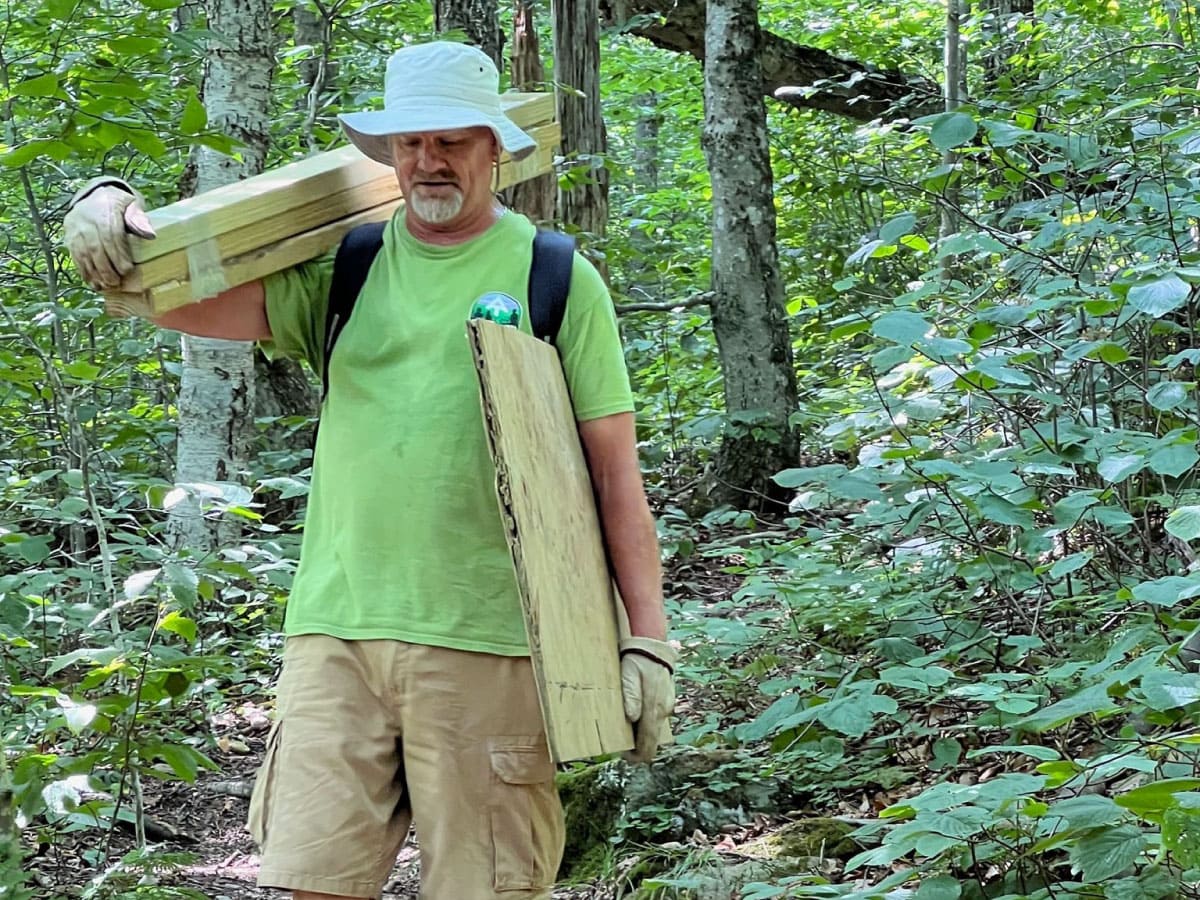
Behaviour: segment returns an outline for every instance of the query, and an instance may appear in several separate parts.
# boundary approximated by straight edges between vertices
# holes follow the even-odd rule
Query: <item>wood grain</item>
[[[475,319],[467,324],[480,383],[483,412],[496,473],[497,492],[512,554],[551,753],[558,762],[629,750],[633,745],[632,729],[624,717],[620,686],[617,601],[612,586],[593,492],[558,354],[553,347],[513,328]]]
[[[212,205],[197,218],[189,245],[141,262],[116,291],[105,293],[107,312],[115,316],[138,315],[153,316],[212,295],[225,288],[255,280],[313,258],[336,247],[344,234],[357,225],[389,218],[403,202],[393,171],[367,159],[351,147],[323,155],[347,157],[347,149],[357,157],[342,166],[343,183],[356,183],[326,196],[309,195],[303,204],[296,200],[313,187],[311,179],[277,178],[276,186],[257,198],[259,220],[239,225],[252,209],[241,195],[227,207]],[[502,189],[552,171],[560,132],[557,123],[547,123],[527,129],[538,142],[537,149],[519,162],[503,156],[498,173],[498,185]],[[200,289],[195,281],[197,248],[206,248],[219,277],[204,279],[207,289]],[[331,159],[323,159],[313,165],[326,172]],[[177,216],[176,204],[157,212]],[[201,236],[218,227],[227,229],[207,239]],[[158,240],[138,242],[144,246],[158,244]],[[372,179],[363,175],[374,171]],[[241,183],[248,186],[255,178]]]

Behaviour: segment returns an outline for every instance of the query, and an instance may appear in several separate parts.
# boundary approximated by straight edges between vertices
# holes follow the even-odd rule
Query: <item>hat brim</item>
[[[391,135],[475,127],[487,127],[491,129],[502,149],[518,160],[527,156],[537,148],[536,141],[500,112],[491,117],[478,110],[446,108],[431,109],[427,107],[409,110],[395,107],[385,110],[340,114],[338,118],[351,142],[367,157],[389,166],[393,165],[389,139]]]

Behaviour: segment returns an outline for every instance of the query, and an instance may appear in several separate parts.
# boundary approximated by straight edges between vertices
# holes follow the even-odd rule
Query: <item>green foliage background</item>
[[[776,521],[735,510],[696,511],[686,502],[724,428],[718,358],[704,305],[622,317],[639,396],[643,458],[673,572],[671,614],[686,653],[680,681],[694,696],[679,739],[683,752],[733,751],[733,781],[785,780],[803,810],[855,814],[861,851],[835,876],[817,868],[746,888],[744,897],[882,897],[908,886],[921,898],[1195,896],[1200,870],[1196,540],[1200,539],[1196,303],[1200,272],[1200,100],[1194,12],[1187,4],[1069,2],[999,23],[979,8],[968,21],[970,102],[955,113],[863,125],[772,104],[770,116],[780,251],[794,336],[805,456],[776,477],[796,498]],[[302,443],[277,440],[304,421],[261,421],[265,436],[241,494],[214,497],[209,512],[245,521],[245,542],[206,559],[169,552],[162,533],[171,487],[177,340],[142,323],[104,321],[100,300],[79,285],[59,249],[60,216],[74,187],[99,170],[129,175],[157,205],[174,199],[192,146],[238,149],[208,128],[197,90],[207,32],[203,20],[177,18],[172,0],[46,0],[8,18],[1,48],[3,270],[0,274],[0,635],[2,778],[24,845],[0,837],[0,897],[28,894],[27,847],[81,831],[92,835],[90,896],[119,896],[156,862],[111,851],[112,823],[135,819],[146,779],[192,779],[211,766],[211,713],[267,692],[296,551],[310,456]],[[603,37],[614,217],[604,243],[618,303],[693,301],[709,288],[707,181],[700,145],[702,67],[618,31]],[[939,78],[942,6],[762,2],[763,24],[795,40],[888,67]],[[320,147],[338,142],[334,113],[378,100],[379,61],[395,44],[430,32],[427,5],[344,3],[334,29],[336,68],[311,131]],[[300,65],[320,50],[293,41],[288,4],[280,4],[273,165],[302,155],[306,100]],[[661,837],[663,809],[628,810],[626,834]],[[687,895],[691,856],[642,887]],[[638,118],[660,118],[656,147],[638,146]],[[654,150],[657,184],[639,175],[639,154]],[[713,572],[729,590],[711,594]]]

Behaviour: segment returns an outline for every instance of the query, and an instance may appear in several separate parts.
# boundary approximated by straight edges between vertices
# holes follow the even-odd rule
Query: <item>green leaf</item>
[[[60,142],[50,139],[35,139],[23,143],[4,153],[0,158],[0,164],[8,168],[17,168],[30,162],[44,153],[49,156],[53,156],[52,150],[56,147],[67,147]],[[71,148],[66,148],[69,154]]]
[[[874,726],[876,714],[894,714],[898,708],[897,702],[892,698],[885,696],[860,692],[853,695],[837,699],[816,708],[815,717],[828,728],[851,737],[860,738]]]
[[[1174,381],[1163,381],[1154,385],[1147,393],[1147,400],[1155,409],[1164,410],[1174,409],[1186,402],[1187,398],[1189,385]]]
[[[1136,309],[1154,318],[1159,318],[1179,308],[1186,302],[1190,292],[1190,286],[1176,275],[1171,273],[1150,281],[1140,282],[1129,289],[1128,302]]]
[[[1167,898],[1179,896],[1180,883],[1178,879],[1159,867],[1152,867],[1145,870],[1135,877],[1128,877],[1108,882],[1104,887],[1104,900],[1163,900]],[[1190,865],[1176,857],[1182,868]]]
[[[1022,729],[1038,733],[1055,728],[1079,718],[1092,715],[1101,716],[1112,714],[1120,709],[1107,694],[1107,690],[1102,685],[1094,685],[1016,721]]]
[[[41,535],[37,536],[22,536],[16,544],[17,553],[30,564],[36,565],[46,560],[51,555],[50,540],[48,536]]]
[[[879,680],[886,684],[898,687],[905,687],[927,692],[932,689],[944,686],[952,679],[953,673],[946,669],[939,666],[918,667],[902,665],[888,668],[881,671],[879,675]]]
[[[1172,778],[1153,782],[1117,795],[1113,799],[1119,806],[1139,814],[1159,812],[1177,805],[1176,794],[1193,791],[1200,787],[1200,778]]]
[[[12,91],[13,96],[40,97],[51,97],[58,94],[60,87],[59,76],[53,73],[44,74],[21,82],[13,86]]]
[[[871,328],[873,334],[894,342],[904,347],[908,347],[920,340],[932,329],[932,325],[920,315],[912,312],[900,310],[886,313],[878,318],[873,324]]]
[[[194,782],[201,767],[212,770],[216,768],[213,763],[195,749],[182,745],[160,743],[143,747],[141,752],[144,758],[153,759],[160,759],[167,764],[177,777],[189,783]]]
[[[177,634],[190,643],[195,642],[197,635],[197,624],[177,611],[172,611],[162,619],[159,625],[161,630]]]
[[[1140,454],[1121,454],[1102,458],[1097,468],[1100,475],[1107,481],[1111,483],[1118,483],[1139,472],[1146,464],[1146,459]]]
[[[1049,570],[1049,574],[1052,580],[1058,580],[1084,567],[1089,563],[1093,556],[1092,551],[1085,551],[1072,554],[1054,563]]]
[[[82,381],[93,381],[100,372],[101,367],[88,362],[85,360],[75,360],[64,367],[64,372],[70,376]]]
[[[870,322],[864,320],[862,321],[852,322],[837,326],[832,329],[830,333],[830,339],[833,341],[838,341],[861,333],[869,330],[871,326]]]
[[[933,125],[930,134],[931,140],[937,149],[944,151],[963,145],[971,141],[977,133],[979,127],[973,117],[961,112],[956,112],[940,115]]]
[[[1097,357],[1107,364],[1114,365],[1126,361],[1130,358],[1130,354],[1126,348],[1120,344],[1111,342],[1106,342],[1101,344],[1094,352]]]
[[[1124,810],[1116,804],[1112,798],[1096,794],[1086,794],[1053,803],[1047,813],[1048,817],[1060,817],[1066,820],[1071,828],[1093,827],[1111,824],[1123,818],[1126,814]]]
[[[46,672],[47,676],[52,675],[72,665],[82,662],[89,662],[99,666],[106,666],[121,656],[121,651],[114,648],[83,648],[53,658]]]
[[[127,129],[125,135],[128,142],[136,149],[153,159],[163,156],[168,151],[165,143],[153,133],[139,129]]]
[[[962,757],[963,747],[957,740],[950,738],[941,738],[934,742],[932,749],[933,763],[930,768],[943,769],[957,765]]]
[[[754,720],[738,727],[737,732],[738,739],[744,741],[753,741],[762,740],[779,730],[781,723],[796,714],[800,707],[800,697],[796,694],[787,694],[778,698],[762,713]]]
[[[1187,706],[1200,700],[1200,679],[1195,674],[1182,672],[1172,669],[1156,668],[1146,673],[1141,680],[1140,689],[1148,705],[1154,710],[1163,712],[1174,709]]]
[[[962,890],[960,883],[957,879],[950,876],[943,875],[929,878],[923,878],[913,900],[957,900],[961,896]]]
[[[879,239],[889,244],[895,243],[902,237],[910,233],[916,224],[916,216],[911,213],[904,213],[890,220],[879,229]]]
[[[1070,854],[1073,870],[1081,872],[1085,883],[1102,883],[1122,873],[1138,860],[1146,846],[1146,839],[1141,829],[1133,826],[1121,826],[1114,828],[1103,828],[1081,838],[1071,847]]]
[[[1161,448],[1152,453],[1148,460],[1148,467],[1157,474],[1178,478],[1193,468],[1200,460],[1200,455],[1192,443],[1186,444],[1177,444]]]
[[[208,119],[207,112],[194,90],[189,93],[180,122],[180,131],[184,134],[195,134],[205,129]]]
[[[1165,528],[1168,533],[1185,542],[1193,540],[1200,536],[1200,506],[1183,506],[1172,511],[1168,516],[1165,523]]]
[[[1132,593],[1135,600],[1155,606],[1170,607],[1184,600],[1200,595],[1200,580],[1195,577],[1171,576],[1164,577],[1139,584],[1133,588]]]

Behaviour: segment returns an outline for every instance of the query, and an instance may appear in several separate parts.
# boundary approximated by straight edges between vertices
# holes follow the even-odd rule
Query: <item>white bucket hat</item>
[[[388,165],[393,164],[388,137],[396,134],[457,129],[478,126],[489,126],[502,148],[519,160],[536,149],[536,142],[504,115],[500,102],[498,72],[494,63],[483,51],[465,44],[439,41],[401,48],[390,57],[386,70],[383,110],[341,114],[339,119],[350,140],[369,158]]]

